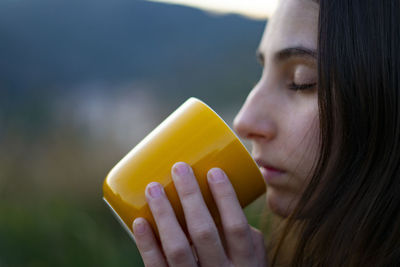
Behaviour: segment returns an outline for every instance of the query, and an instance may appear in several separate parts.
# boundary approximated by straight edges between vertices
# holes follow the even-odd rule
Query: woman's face
[[[267,202],[271,210],[281,216],[287,216],[294,208],[308,182],[309,176],[317,159],[319,136],[317,87],[317,63],[316,59],[318,18],[318,4],[311,0],[282,0],[273,18],[269,21],[258,49],[259,58],[263,66],[262,77],[249,94],[245,103],[235,119],[234,124],[235,129],[241,137],[251,140],[252,144],[252,155],[259,165],[267,184]]]

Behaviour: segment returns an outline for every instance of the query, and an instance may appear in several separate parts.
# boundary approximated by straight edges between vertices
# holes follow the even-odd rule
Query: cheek
[[[319,126],[318,118],[314,112],[301,117],[298,113],[294,120],[288,120],[287,129],[291,129],[285,137],[285,149],[288,154],[287,163],[290,170],[288,173],[288,187],[280,188],[268,187],[266,196],[267,204],[271,211],[280,216],[286,217],[293,211],[303,192],[307,184],[312,173],[315,162],[316,162],[318,150]]]
[[[298,177],[304,182],[305,182],[312,172],[317,159],[318,150],[319,146],[319,123],[317,114],[313,112],[302,117],[297,116],[297,120],[292,122],[292,128],[290,142],[290,147],[291,159],[294,174]]]

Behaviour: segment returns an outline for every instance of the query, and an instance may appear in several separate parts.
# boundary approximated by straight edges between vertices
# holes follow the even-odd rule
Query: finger
[[[133,231],[135,238],[136,244],[143,260],[145,267],[162,267],[167,266],[166,262],[159,246],[154,235],[150,226],[146,220],[142,218],[137,218],[133,223]]]
[[[208,180],[210,188],[219,212],[226,241],[227,249],[230,259],[235,266],[252,266],[256,264],[257,260],[255,257],[254,246],[249,225],[238,200],[235,192],[226,174],[220,168],[213,168],[208,173]]]
[[[224,266],[228,261],[225,251],[220,239],[217,228],[204,201],[196,179],[190,166],[182,162],[177,162],[172,168],[172,177],[180,199],[184,212],[185,218],[190,236],[196,249],[197,255],[202,266]]]
[[[146,197],[151,211],[155,220],[160,236],[162,247],[168,263],[171,266],[197,266],[193,253],[188,241],[177,220],[174,212],[167,197],[166,196],[163,188],[159,183],[153,182],[148,185],[146,189]]]
[[[251,234],[252,236],[253,242],[255,249],[255,253],[259,263],[262,263],[261,266],[266,266],[267,260],[264,235],[263,235],[261,231],[252,227],[250,227]]]

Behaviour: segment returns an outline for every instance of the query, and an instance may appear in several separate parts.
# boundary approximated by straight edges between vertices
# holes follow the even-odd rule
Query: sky
[[[264,20],[270,17],[273,13],[277,5],[278,0],[149,0],[149,1],[165,3],[182,5],[189,6],[197,8],[211,12],[220,13],[230,13],[237,14],[254,19],[260,20]]]

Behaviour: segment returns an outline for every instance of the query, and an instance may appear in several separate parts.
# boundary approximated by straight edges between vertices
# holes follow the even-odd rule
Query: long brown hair
[[[285,243],[290,241],[290,233],[296,232],[297,241],[294,247],[294,252],[289,262],[293,266],[396,266],[400,264],[400,51],[400,0],[320,0],[318,52],[318,92],[320,127],[320,155],[310,182],[296,208],[287,220],[281,237],[276,244],[272,265],[278,265],[280,252]]]

